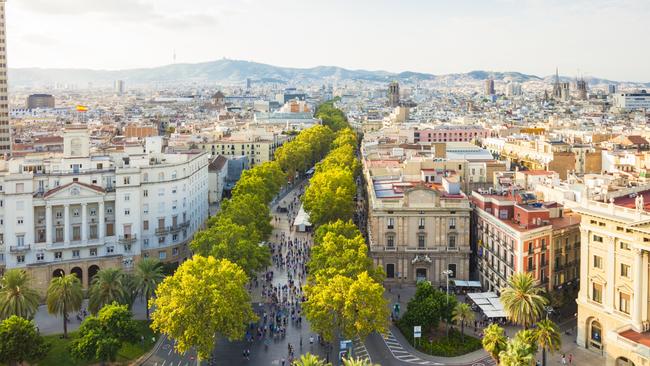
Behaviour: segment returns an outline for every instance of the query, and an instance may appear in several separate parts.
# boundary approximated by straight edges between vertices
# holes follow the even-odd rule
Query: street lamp
[[[453,271],[448,269],[449,270],[446,270],[442,271],[442,275],[446,275],[446,292],[447,298],[446,296],[447,308],[448,311],[449,299],[449,278],[453,273]],[[449,324],[448,315],[446,318],[446,332],[447,338],[449,335]]]
[[[548,320],[550,315],[551,315],[554,310],[552,306],[545,306],[544,308],[546,312],[547,316],[547,320]]]

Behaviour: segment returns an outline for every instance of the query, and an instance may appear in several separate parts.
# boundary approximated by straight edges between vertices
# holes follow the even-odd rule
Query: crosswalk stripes
[[[394,336],[392,332],[389,330],[387,334],[382,334],[382,338],[387,347],[395,359],[396,358],[398,360],[419,365],[442,365],[432,361],[424,360],[412,354],[404,348]]]
[[[353,354],[355,358],[357,358],[371,362],[371,359],[368,351],[366,347],[364,342],[358,337],[356,337],[353,341]]]

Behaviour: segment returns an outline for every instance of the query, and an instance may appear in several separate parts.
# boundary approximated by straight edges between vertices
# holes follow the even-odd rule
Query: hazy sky
[[[557,65],[563,75],[585,74],[618,80],[650,81],[650,50],[648,36],[650,29],[650,0],[213,0],[7,0],[8,63],[10,67],[75,67],[113,69],[156,66],[172,63],[175,48],[178,62],[200,62],[222,58],[241,59],[283,66],[302,67],[325,65],[394,71],[410,70],[438,74],[476,70],[518,71],[540,75],[552,75]]]

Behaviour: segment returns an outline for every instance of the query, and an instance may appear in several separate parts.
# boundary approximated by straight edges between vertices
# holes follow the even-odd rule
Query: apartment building
[[[554,202],[540,203],[533,194],[526,191],[488,191],[472,191],[471,200],[474,206],[473,217],[473,228],[477,246],[479,279],[484,289],[497,292],[506,285],[509,278],[516,273],[531,273],[538,286],[542,286],[549,290],[559,289],[576,284],[579,272],[578,254],[580,249],[579,224],[581,219],[578,214],[566,212],[562,206]]]
[[[266,131],[243,130],[210,142],[203,143],[198,146],[204,151],[207,152],[213,157],[222,155],[228,158],[243,156],[247,156],[251,166],[259,165],[266,162],[273,160],[275,152],[281,145],[290,140],[292,136],[279,133],[266,132]]]
[[[196,230],[202,227],[208,215],[208,153],[162,153],[162,138],[148,138],[146,150],[141,146],[130,146],[108,153],[91,152],[89,135],[85,128],[69,126],[64,132],[64,153],[45,153],[13,158],[0,164],[0,263],[1,269],[25,268],[34,279],[35,287],[44,292],[52,277],[72,273],[77,274],[86,288],[96,272],[102,268],[115,267],[130,269],[139,258],[152,257],[168,263],[178,264],[190,256],[188,244]]]
[[[581,232],[583,247],[581,254],[580,292],[577,300],[578,306],[578,331],[576,340],[579,346],[603,355],[605,366],[619,366],[646,365],[650,360],[650,299],[648,295],[650,287],[649,277],[650,215],[646,204],[650,199],[650,192],[646,191],[634,197],[625,196],[614,199],[608,203],[592,201],[584,201],[574,209],[582,215]]]

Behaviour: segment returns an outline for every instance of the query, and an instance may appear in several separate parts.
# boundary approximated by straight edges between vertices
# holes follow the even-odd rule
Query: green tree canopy
[[[498,365],[500,361],[500,356],[501,352],[505,350],[507,345],[507,338],[504,329],[496,324],[491,324],[483,330],[483,334],[482,343],[483,347],[494,360]]]
[[[32,319],[38,308],[40,297],[36,290],[31,287],[31,279],[25,270],[21,269],[9,269],[0,279],[0,319],[5,319],[13,315],[28,319]]]
[[[124,272],[118,268],[105,268],[97,272],[92,281],[89,292],[89,309],[92,314],[97,314],[100,309],[105,305],[115,302],[124,303],[126,298],[126,293],[124,283]]]
[[[368,249],[364,238],[359,234],[353,238],[349,239],[342,235],[338,235],[334,232],[329,232],[321,239],[321,243],[312,247],[311,258],[308,264],[309,272],[313,275],[322,274],[330,277],[338,274],[353,278],[364,272],[371,273],[373,278],[380,280],[382,279],[380,274],[374,271],[372,260],[367,254]]]
[[[344,145],[331,151],[321,162],[316,165],[316,172],[322,172],[331,170],[346,169],[350,170],[355,177],[361,172],[361,165],[355,154],[355,148],[350,145]]]
[[[357,135],[351,128],[347,127],[338,131],[334,140],[332,144],[332,149],[334,149],[347,145],[351,146],[355,148],[357,147],[358,143]]]
[[[310,147],[307,143],[300,141],[291,141],[284,144],[275,151],[275,159],[286,174],[289,179],[293,180],[297,172],[298,173],[303,173],[311,167],[312,160],[311,162],[312,153]]]
[[[49,346],[39,334],[34,323],[21,317],[13,315],[0,323],[0,362],[9,365],[15,365],[26,361],[33,363],[43,358],[48,352]]]
[[[251,194],[241,194],[223,202],[222,206],[222,210],[219,216],[230,219],[234,223],[247,227],[250,225],[256,230],[260,239],[265,240],[270,236],[272,229],[270,211],[268,205],[264,202],[262,198]]]
[[[317,228],[314,234],[314,243],[319,244],[323,242],[323,239],[327,234],[332,233],[336,234],[338,236],[342,236],[348,239],[352,239],[356,237],[361,234],[359,230],[355,224],[351,220],[345,221],[339,219],[333,222],[330,222],[322,225]]]
[[[47,291],[47,305],[48,313],[57,315],[61,315],[63,320],[64,338],[67,338],[67,320],[68,314],[80,310],[83,299],[83,292],[82,285],[78,277],[74,273],[60,277],[56,277],[52,279]]]
[[[499,365],[508,366],[530,366],[534,365],[535,359],[535,355],[537,351],[537,347],[531,337],[529,331],[524,330],[517,333],[514,338],[510,339],[507,343],[505,350],[501,351],[499,357],[500,361]]]
[[[79,329],[79,337],[73,341],[70,348],[72,356],[80,360],[90,361],[97,360],[104,362],[107,361],[115,361],[119,350],[125,342],[132,343],[136,341],[137,331],[137,324],[133,319],[132,314],[127,305],[123,305],[113,302],[102,307],[97,316],[92,316],[85,318]]]
[[[453,311],[453,315],[452,317],[455,322],[461,325],[461,336],[464,342],[464,328],[465,324],[470,322],[474,320],[475,315],[469,304],[463,303],[457,303]]]
[[[347,170],[331,170],[318,173],[312,177],[303,197],[303,203],[305,209],[309,215],[311,224],[317,227],[326,223],[335,221],[339,219],[346,221],[351,220],[354,212],[354,197],[356,190],[356,186],[351,172]]]
[[[542,348],[542,362],[543,366],[546,366],[546,351],[548,350],[551,354],[557,351],[561,348],[561,334],[559,328],[555,323],[548,319],[543,319],[537,323],[533,331],[532,336],[533,340],[538,346]]]
[[[218,260],[213,257],[204,257],[196,254],[193,258],[181,264],[173,276],[166,278],[157,288],[155,298],[150,301],[150,306],[156,308],[152,314],[152,329],[165,334],[176,341],[176,350],[181,353],[195,347],[201,359],[209,358],[219,334],[232,340],[240,339],[244,336],[247,325],[257,319],[252,309],[250,297],[245,287],[248,279],[243,270],[235,264],[225,259]]]
[[[536,286],[532,275],[528,273],[516,273],[509,278],[508,282],[508,286],[503,289],[500,296],[501,302],[503,303],[504,309],[510,320],[527,328],[533,325],[537,320],[541,319],[547,301],[542,295],[542,288]]]
[[[250,276],[270,264],[270,252],[267,246],[260,245],[261,241],[256,231],[244,226],[234,223],[229,217],[220,217],[213,226],[196,234],[190,245],[194,252],[204,256],[212,256],[217,259],[226,259],[238,265]]]
[[[307,300],[304,304],[305,314],[311,325],[313,330],[323,335],[324,339],[328,341],[333,341],[339,333],[348,338],[358,336],[363,339],[374,330],[380,332],[386,329],[389,313],[387,301],[383,296],[383,286],[372,279],[365,271],[353,279],[342,275],[337,275],[332,278],[318,276],[314,282],[304,286]]]
[[[134,277],[137,290],[138,293],[144,296],[146,303],[148,303],[149,299],[154,295],[156,287],[164,279],[163,268],[161,262],[152,258],[144,258],[136,264]],[[146,318],[149,319],[149,309],[146,305]]]
[[[444,320],[451,320],[453,311],[457,304],[457,299],[453,296],[447,296],[447,294],[435,288],[428,281],[422,281],[417,284],[416,292],[414,296],[407,305],[407,310],[400,320],[411,326],[421,326],[425,329],[430,329],[437,328],[440,322]]]
[[[329,101],[329,102],[321,104],[317,109],[315,114],[316,118],[322,119],[323,125],[328,126],[331,130],[336,131],[349,127],[349,124],[345,115],[341,110],[335,107],[333,101]]]

